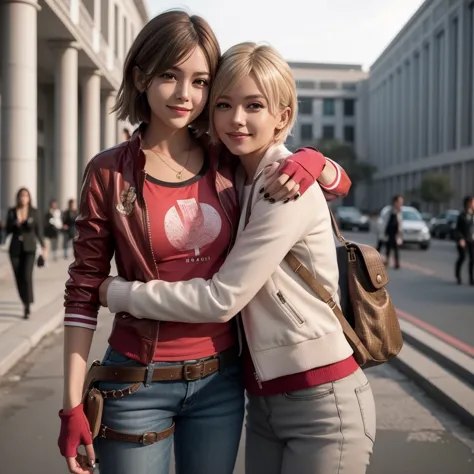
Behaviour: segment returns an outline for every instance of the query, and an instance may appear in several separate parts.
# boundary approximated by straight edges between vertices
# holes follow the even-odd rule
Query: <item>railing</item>
[[[88,40],[90,44],[93,44],[94,21],[91,16],[89,12],[81,0],[79,3],[79,28],[83,34],[84,37]]]
[[[71,13],[71,0],[54,0],[54,1],[60,8],[66,12],[69,17]]]
[[[102,61],[106,66],[108,69],[108,51],[109,47],[107,42],[101,33],[100,38],[100,42],[99,55]]]

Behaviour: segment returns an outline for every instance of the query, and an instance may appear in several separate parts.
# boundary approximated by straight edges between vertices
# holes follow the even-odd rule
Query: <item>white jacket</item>
[[[107,296],[110,312],[124,311],[136,317],[189,323],[227,321],[241,312],[247,340],[259,381],[265,381],[341,361],[350,356],[353,351],[346,340],[339,322],[330,308],[311,291],[283,260],[288,251],[292,250],[338,302],[338,272],[335,245],[327,203],[319,185],[315,184],[295,202],[269,204],[258,191],[263,185],[262,169],[268,164],[291,154],[284,146],[274,146],[268,150],[257,170],[255,191],[252,200],[252,210],[248,226],[243,230],[250,186],[240,186],[243,190],[242,211],[236,243],[219,271],[210,280],[198,279],[172,283],[156,280],[147,283],[131,282],[115,279],[109,287]]]

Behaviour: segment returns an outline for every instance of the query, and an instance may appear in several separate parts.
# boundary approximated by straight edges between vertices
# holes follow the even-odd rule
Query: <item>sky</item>
[[[201,15],[208,21],[216,34],[223,51],[237,43],[245,41],[266,42],[275,47],[289,61],[319,62],[361,64],[367,71],[377,58],[424,1],[419,0],[286,0],[221,0],[146,0],[151,17],[171,8],[185,9],[188,13]]]

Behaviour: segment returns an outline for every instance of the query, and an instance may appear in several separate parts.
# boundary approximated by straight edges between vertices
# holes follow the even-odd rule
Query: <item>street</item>
[[[413,383],[391,366],[387,365],[366,371],[376,398],[378,432],[369,474],[472,474],[474,467],[474,432],[460,425],[458,421],[430,399]],[[66,472],[66,467],[58,452],[56,442],[59,424],[57,413],[61,405],[62,389],[62,330],[58,329],[55,334],[48,337],[23,361],[4,377],[0,384],[0,456],[2,460],[2,474],[32,474],[39,471],[57,474]],[[473,312],[474,288],[467,286],[457,287],[451,279],[454,250],[452,243],[433,241],[432,248],[426,252],[411,249],[402,250],[402,270],[389,270],[391,279],[390,291],[398,309],[409,318],[426,323],[467,347],[474,345],[474,317]],[[112,321],[108,312],[102,312],[90,359],[102,358]],[[361,242],[374,243],[373,234],[358,234],[348,233],[346,237]],[[236,466],[235,474],[244,474],[242,449]]]

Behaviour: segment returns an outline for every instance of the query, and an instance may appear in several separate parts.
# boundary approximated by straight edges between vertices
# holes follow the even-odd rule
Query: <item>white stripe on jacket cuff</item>
[[[319,183],[322,189],[329,191],[330,191],[336,188],[340,183],[342,174],[340,168],[340,166],[335,162],[329,158],[326,157],[326,160],[331,163],[334,167],[336,171],[336,174],[335,178],[333,182],[327,185],[325,185],[321,183]]]

